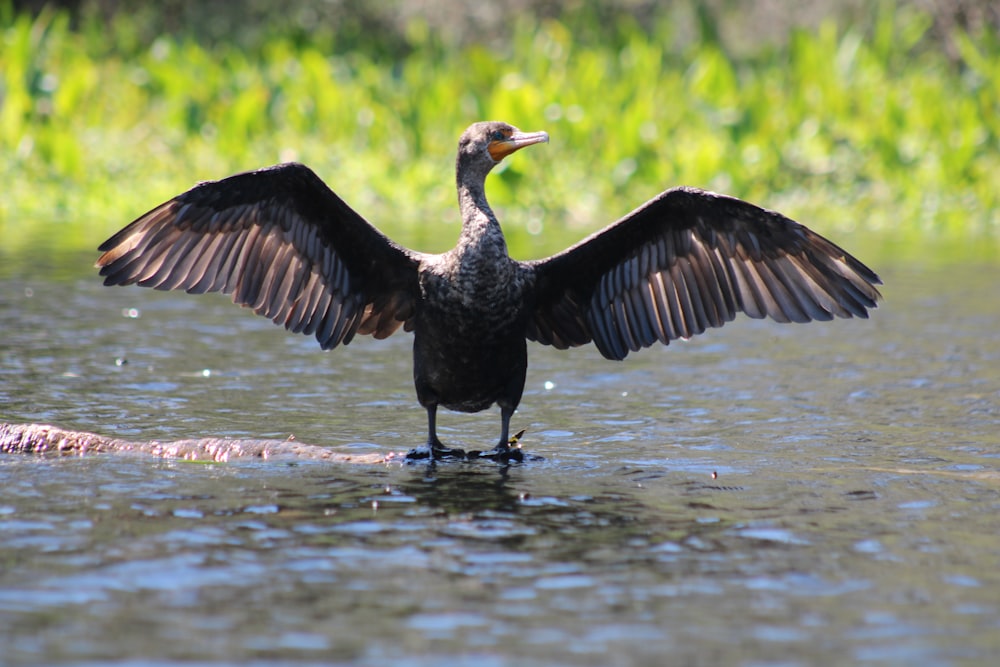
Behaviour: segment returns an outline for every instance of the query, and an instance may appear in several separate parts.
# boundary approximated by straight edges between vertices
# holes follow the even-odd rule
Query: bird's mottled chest
[[[475,250],[457,249],[426,261],[420,271],[420,284],[422,295],[421,309],[428,315],[443,320],[450,326],[465,329],[486,326],[494,327],[503,322],[522,321],[526,306],[526,298],[531,289],[532,275],[521,264],[509,258],[504,248],[494,250],[488,247],[478,246]]]

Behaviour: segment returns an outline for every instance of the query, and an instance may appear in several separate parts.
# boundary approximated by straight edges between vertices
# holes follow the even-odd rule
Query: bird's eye
[[[492,133],[491,138],[494,141],[503,141],[505,138],[503,131],[497,130]]]

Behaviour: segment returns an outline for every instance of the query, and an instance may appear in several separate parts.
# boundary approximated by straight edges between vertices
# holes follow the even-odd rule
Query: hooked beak
[[[549,140],[549,135],[545,131],[527,133],[517,130],[508,137],[504,139],[491,142],[488,147],[489,152],[491,156],[496,162],[500,162],[503,158],[520,149],[527,146],[539,143],[547,143]]]

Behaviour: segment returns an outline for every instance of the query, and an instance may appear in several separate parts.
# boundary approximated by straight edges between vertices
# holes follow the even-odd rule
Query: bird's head
[[[487,172],[508,155],[524,147],[537,143],[548,142],[549,138],[547,132],[523,132],[507,123],[496,121],[474,123],[462,135],[459,142],[458,160],[460,164],[471,166],[476,165],[481,170]]]

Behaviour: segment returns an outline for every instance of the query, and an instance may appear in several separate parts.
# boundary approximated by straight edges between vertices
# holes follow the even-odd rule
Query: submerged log
[[[0,422],[0,453],[50,454],[80,456],[99,453],[130,453],[150,455],[155,457],[220,462],[238,459],[265,459],[276,458],[324,461],[343,464],[376,464],[401,457],[394,453],[344,453],[325,447],[303,443],[293,440],[208,438],[179,440],[170,442],[150,441],[136,442],[107,437],[84,431],[73,431],[46,424],[16,424]]]

